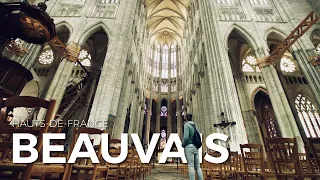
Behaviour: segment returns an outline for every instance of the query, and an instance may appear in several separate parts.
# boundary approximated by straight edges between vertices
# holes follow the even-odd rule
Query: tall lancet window
[[[167,69],[169,69],[168,65],[169,55],[169,48],[167,44],[166,43],[163,47],[162,62],[162,78],[166,79],[167,77],[168,79],[168,74],[169,70]]]
[[[173,78],[177,76],[176,74],[177,68],[177,59],[176,61],[177,55],[176,48],[174,44],[172,44],[171,47],[171,78]]]
[[[320,117],[318,112],[316,108],[311,102],[309,99],[304,96],[300,94],[296,97],[295,102],[295,106],[298,113],[299,117],[304,129],[307,136],[308,137],[320,137]]]
[[[154,56],[154,63],[153,72],[153,76],[157,77],[159,76],[159,72],[160,64],[159,66],[160,60],[160,45],[157,45],[157,46],[154,53],[155,53]]]
[[[118,0],[100,0],[101,3],[106,4],[114,4],[118,3]]]
[[[268,0],[250,0],[250,3],[253,5],[268,5]]]

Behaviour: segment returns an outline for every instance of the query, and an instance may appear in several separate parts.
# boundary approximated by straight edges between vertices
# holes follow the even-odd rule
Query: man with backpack
[[[184,125],[184,135],[182,143],[182,147],[184,147],[185,154],[187,161],[188,165],[189,177],[190,180],[195,180],[195,173],[194,171],[195,169],[198,177],[198,180],[203,180],[203,175],[201,170],[200,165],[198,150],[201,146],[202,145],[199,132],[196,125],[192,120],[192,114],[187,114],[186,117],[187,122]]]

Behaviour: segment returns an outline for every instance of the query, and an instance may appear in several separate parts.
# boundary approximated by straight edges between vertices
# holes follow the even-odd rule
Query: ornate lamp
[[[29,43],[38,44],[43,44],[53,39],[56,35],[55,26],[52,19],[50,17],[45,11],[47,7],[45,3],[39,3],[38,6],[32,5],[26,1],[21,2],[0,3],[0,28],[0,35],[6,38],[15,38],[13,39],[19,38]]]

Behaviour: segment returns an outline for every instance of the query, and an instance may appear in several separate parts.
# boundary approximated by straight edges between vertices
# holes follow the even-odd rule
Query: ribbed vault
[[[182,38],[186,19],[187,17],[187,9],[189,5],[190,0],[145,0],[146,6],[148,10],[148,26],[149,34],[151,37],[151,42],[157,41],[161,44],[170,44],[173,42],[180,42]]]

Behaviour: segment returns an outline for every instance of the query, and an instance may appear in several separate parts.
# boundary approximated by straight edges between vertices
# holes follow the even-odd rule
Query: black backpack
[[[193,143],[198,150],[202,145],[201,137],[200,134],[196,128],[195,124],[192,124],[192,125],[194,129],[194,134],[192,139]]]

